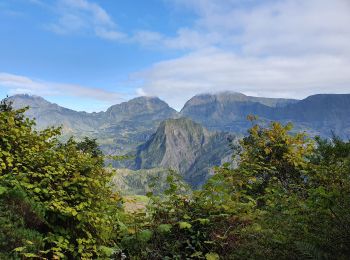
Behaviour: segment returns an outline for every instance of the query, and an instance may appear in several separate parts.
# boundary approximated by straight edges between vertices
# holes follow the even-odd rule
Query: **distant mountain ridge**
[[[79,138],[86,136],[97,138],[104,152],[112,154],[133,150],[141,143],[147,140],[150,135],[154,133],[160,122],[166,119],[177,117],[178,113],[163,101],[156,97],[139,97],[123,103],[111,106],[106,112],[91,113],[74,111],[49,102],[40,97],[23,94],[10,97],[14,104],[14,108],[21,108],[28,105],[31,108],[25,114],[31,118],[36,118],[37,128],[44,128],[50,126],[62,126],[63,134],[66,138],[73,135]]]
[[[289,104],[293,103],[297,103],[299,100],[294,99],[276,98],[256,97],[252,96],[248,96],[241,93],[228,91],[223,91],[225,92],[221,92],[214,94],[207,93],[205,94],[200,94],[195,96],[186,102],[182,110],[183,112],[190,106],[205,104],[216,102],[221,104],[225,104],[235,102],[250,102],[259,103],[271,107],[280,107]]]
[[[162,120],[165,118],[169,118],[173,116],[177,113],[174,109],[170,108],[169,105],[157,97],[138,97],[130,100],[130,101],[111,106],[106,112],[101,112],[105,118],[110,120],[114,122],[119,122],[125,120],[140,120],[144,119],[157,120]]]
[[[324,94],[314,95],[301,100],[251,97],[238,93],[226,92],[217,94],[204,94],[195,96],[187,102],[181,112],[175,111],[165,102],[156,97],[139,97],[110,107],[104,112],[94,113],[78,112],[53,104],[38,96],[16,95],[10,98],[16,108],[31,106],[26,113],[30,118],[36,118],[38,128],[62,125],[65,139],[72,135],[79,138],[85,136],[96,138],[103,152],[107,154],[128,154],[135,157],[131,160],[113,164],[119,167],[125,167],[139,172],[145,169],[163,168],[171,168],[183,175],[185,180],[195,187],[200,186],[209,175],[213,166],[218,165],[224,160],[230,157],[230,152],[227,139],[236,136],[242,136],[252,124],[246,119],[247,115],[258,115],[260,124],[265,125],[271,121],[276,120],[284,123],[291,122],[295,125],[297,131],[305,131],[313,135],[331,136],[332,132],[343,138],[350,138],[350,94]]]
[[[21,108],[27,106],[31,107],[26,113],[27,116],[31,118],[36,118],[36,123],[38,128],[42,128],[50,126],[63,126],[63,131],[68,133],[71,132],[77,132],[81,131],[88,132],[93,131],[96,126],[100,123],[94,119],[94,114],[90,114],[85,112],[79,112],[59,106],[59,105],[51,103],[39,96],[33,96],[25,94],[21,94],[10,97],[10,99],[15,104],[13,104],[15,108]]]
[[[53,104],[38,96],[16,95],[10,98],[16,107],[31,106],[27,114],[31,118],[35,117],[39,128],[55,125],[63,125],[63,133],[67,136],[73,135],[78,136],[88,136],[97,138],[101,144],[105,152],[112,153],[135,150],[137,146],[146,141],[152,135],[163,120],[182,117],[187,117],[201,124],[209,130],[230,132],[244,134],[251,125],[246,118],[249,114],[257,115],[264,124],[274,119],[285,123],[292,122],[298,131],[306,131],[313,135],[331,136],[332,132],[346,139],[350,134],[350,94],[320,94],[311,96],[302,100],[252,97],[233,92],[224,92],[216,94],[203,94],[195,96],[187,101],[180,113],[173,109],[165,102],[156,97],[139,97],[110,107],[104,112],[94,113],[78,112]]]
[[[297,131],[305,131],[313,135],[320,135],[326,137],[331,136],[333,132],[343,138],[350,138],[350,94],[319,94],[308,97],[302,100],[278,99],[270,99],[250,97],[235,93],[227,93],[223,94],[216,94],[198,95],[189,100],[181,111],[181,114],[190,118],[208,128],[208,129],[240,133],[244,133],[252,124],[246,120],[247,115],[257,115],[261,120],[263,124],[275,120],[280,121],[284,123],[291,122],[295,125]]]

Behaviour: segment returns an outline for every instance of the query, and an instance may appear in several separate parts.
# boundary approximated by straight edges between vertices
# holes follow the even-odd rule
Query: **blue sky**
[[[112,105],[140,95],[158,96],[179,110],[186,100],[195,94],[228,90],[259,96],[302,98],[315,93],[349,93],[350,86],[350,2],[346,0],[268,0],[264,1],[246,0],[99,0],[0,0],[0,97],[20,93],[36,94],[64,106],[78,110],[101,111]]]

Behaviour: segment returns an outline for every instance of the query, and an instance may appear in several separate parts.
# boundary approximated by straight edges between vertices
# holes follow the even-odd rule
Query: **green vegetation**
[[[62,144],[57,139],[60,130],[53,128],[37,131],[33,130],[34,122],[24,117],[25,109],[17,110],[11,110],[11,104],[2,101],[0,109],[0,194],[0,258],[6,259],[20,257],[42,257],[52,259],[65,258],[86,258],[106,257],[112,252],[115,245],[113,239],[118,233],[118,209],[116,205],[117,196],[111,193],[109,182],[113,172],[104,171],[102,158],[97,150],[96,142],[86,140],[81,143],[77,143],[72,139]]]
[[[127,243],[123,246],[127,253],[136,259],[183,259],[187,258],[204,259],[285,259],[346,259],[350,253],[350,175],[350,144],[334,137],[332,141],[326,141],[319,138],[312,140],[302,134],[290,135],[292,126],[273,123],[267,128],[262,128],[256,125],[249,130],[249,135],[240,142],[241,148],[236,155],[239,161],[238,168],[233,168],[228,163],[216,169],[216,173],[200,191],[191,192],[184,187],[179,180],[169,175],[168,186],[163,197],[150,195],[152,203],[143,218],[137,217],[137,226],[134,230],[135,234],[128,238]]]
[[[169,171],[162,183],[162,192],[147,192],[147,198],[140,196],[123,198],[113,191],[112,178],[115,172],[104,167],[104,159],[94,140],[88,139],[78,142],[71,139],[64,143],[58,141],[60,129],[51,128],[40,131],[33,130],[34,122],[24,117],[25,109],[13,110],[7,101],[2,101],[0,108],[0,259],[119,259],[125,257],[129,259],[301,259],[347,259],[350,254],[350,143],[335,137],[330,141],[319,138],[311,139],[302,133],[291,135],[292,126],[273,123],[267,127],[253,126],[234,152],[237,168],[228,163],[214,169],[216,173],[199,191],[192,191],[175,172]]]

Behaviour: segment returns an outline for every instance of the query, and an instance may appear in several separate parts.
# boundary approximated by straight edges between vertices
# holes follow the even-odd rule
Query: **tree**
[[[238,166],[235,170],[224,165],[218,169],[215,177],[206,185],[216,190],[225,189],[225,199],[221,203],[230,207],[233,214],[240,218],[245,218],[250,224],[243,229],[237,230],[241,243],[233,253],[232,257],[241,258],[294,259],[301,258],[329,259],[346,259],[350,252],[350,143],[343,141],[336,137],[330,142],[317,137],[314,142],[302,134],[291,134],[292,126],[289,124],[284,126],[274,121],[269,127],[265,128],[255,125],[248,131],[249,135],[242,140],[241,144],[242,150],[238,155]]]
[[[85,138],[80,142],[77,143],[77,149],[85,153],[89,153],[94,157],[102,157],[103,155],[102,151],[100,150],[96,141],[96,139],[91,139],[87,137],[83,137]]]
[[[243,151],[240,155],[240,170],[256,178],[253,192],[257,195],[263,194],[266,187],[268,187],[270,182],[275,180],[285,189],[292,189],[293,185],[297,185],[301,184],[305,181],[305,177],[303,171],[308,165],[307,156],[311,154],[314,148],[313,142],[303,133],[291,134],[292,124],[288,124],[284,126],[277,122],[272,122],[269,128],[262,128],[258,125],[253,126],[248,132],[250,134],[242,140],[241,144]]]
[[[61,129],[51,128],[40,131],[34,130],[34,121],[30,120],[23,115],[26,109],[14,110],[6,100],[1,103],[0,109],[0,189],[1,201],[0,206],[3,210],[0,216],[0,221],[8,224],[0,226],[0,241],[16,241],[11,244],[6,244],[6,251],[27,256],[37,256],[53,258],[80,258],[84,259],[106,256],[112,252],[111,246],[116,246],[112,239],[118,235],[118,211],[117,204],[118,196],[112,193],[109,184],[113,172],[103,169],[103,158],[97,148],[94,140],[85,139],[82,143],[78,143],[71,139],[66,143],[61,144],[58,139]],[[18,221],[14,221],[12,214],[17,217]],[[12,238],[1,236],[10,234]],[[27,233],[22,236],[17,232]],[[0,246],[0,251],[5,248]]]

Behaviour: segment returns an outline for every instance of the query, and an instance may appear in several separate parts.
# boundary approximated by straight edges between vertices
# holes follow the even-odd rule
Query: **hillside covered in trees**
[[[234,165],[229,161],[215,168],[215,174],[198,190],[192,190],[175,171],[168,171],[162,182],[162,189],[153,190],[152,187],[159,188],[161,175],[155,174],[142,207],[128,208],[126,198],[115,189],[112,180],[118,172],[104,165],[105,158],[94,139],[69,139],[65,141],[60,138],[61,128],[35,129],[35,122],[25,117],[25,109],[15,110],[7,99],[0,104],[0,259],[233,259],[347,259],[350,254],[350,142],[334,136],[331,141],[319,137],[311,138],[304,134],[292,132],[292,125],[273,122],[266,126],[259,126],[251,116],[251,127],[239,144],[231,143]],[[209,133],[199,133],[207,138]]]

